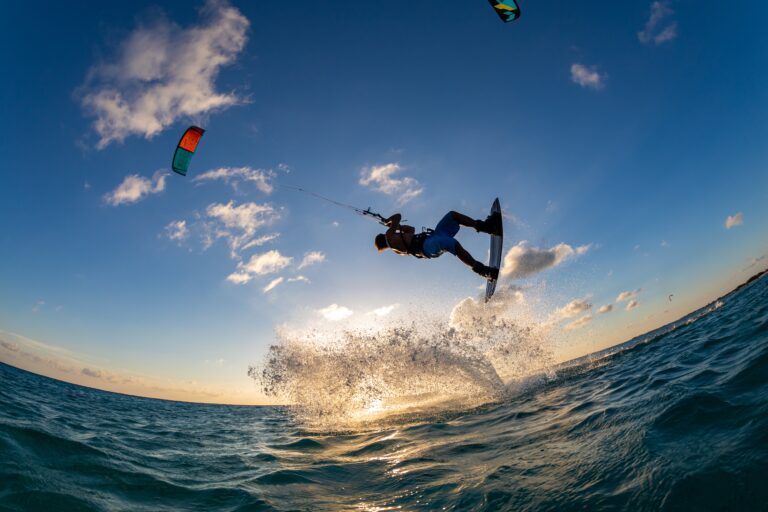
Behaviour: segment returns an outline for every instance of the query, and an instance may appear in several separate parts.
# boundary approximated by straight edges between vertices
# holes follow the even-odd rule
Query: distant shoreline
[[[732,290],[723,295],[715,300],[715,302],[724,298],[731,294],[740,290],[756,281],[762,277],[766,274],[768,274],[768,268],[752,276],[746,281],[742,283]]]

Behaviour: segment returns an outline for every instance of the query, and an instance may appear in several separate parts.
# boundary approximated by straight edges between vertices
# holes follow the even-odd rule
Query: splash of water
[[[503,399],[520,380],[552,363],[552,354],[542,333],[534,326],[526,326],[478,305],[478,301],[467,299],[473,303],[456,306],[449,321],[412,322],[408,325],[381,329],[347,329],[340,332],[291,332],[285,329],[277,332],[278,342],[270,348],[262,364],[249,368],[249,375],[259,382],[265,394],[284,400],[293,405],[295,412],[308,422],[335,423],[422,411],[433,412],[468,408]]]

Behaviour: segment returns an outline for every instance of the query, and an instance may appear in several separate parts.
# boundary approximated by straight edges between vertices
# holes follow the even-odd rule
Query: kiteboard
[[[499,234],[491,235],[490,242],[490,254],[488,266],[494,268],[500,268],[502,251],[503,237],[503,225],[500,227]],[[497,284],[497,279],[489,278],[488,279],[486,287],[485,302],[488,302],[493,295]],[[498,198],[496,198],[492,205],[490,212],[492,215],[496,212],[501,213],[500,203]]]

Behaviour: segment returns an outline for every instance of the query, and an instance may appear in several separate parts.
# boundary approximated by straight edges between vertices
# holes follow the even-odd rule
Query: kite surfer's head
[[[389,247],[385,234],[378,234],[375,238],[375,246],[379,252],[383,251]]]

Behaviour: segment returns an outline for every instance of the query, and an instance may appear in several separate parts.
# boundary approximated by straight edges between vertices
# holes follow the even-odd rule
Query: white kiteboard
[[[503,236],[503,224],[498,235],[491,235],[490,240],[490,254],[488,266],[494,268],[500,268],[502,252]],[[489,278],[487,282],[485,298],[485,302],[488,302],[495,292],[497,281],[496,279]],[[500,203],[498,198],[496,198],[492,205],[490,213],[498,212],[501,213]]]

